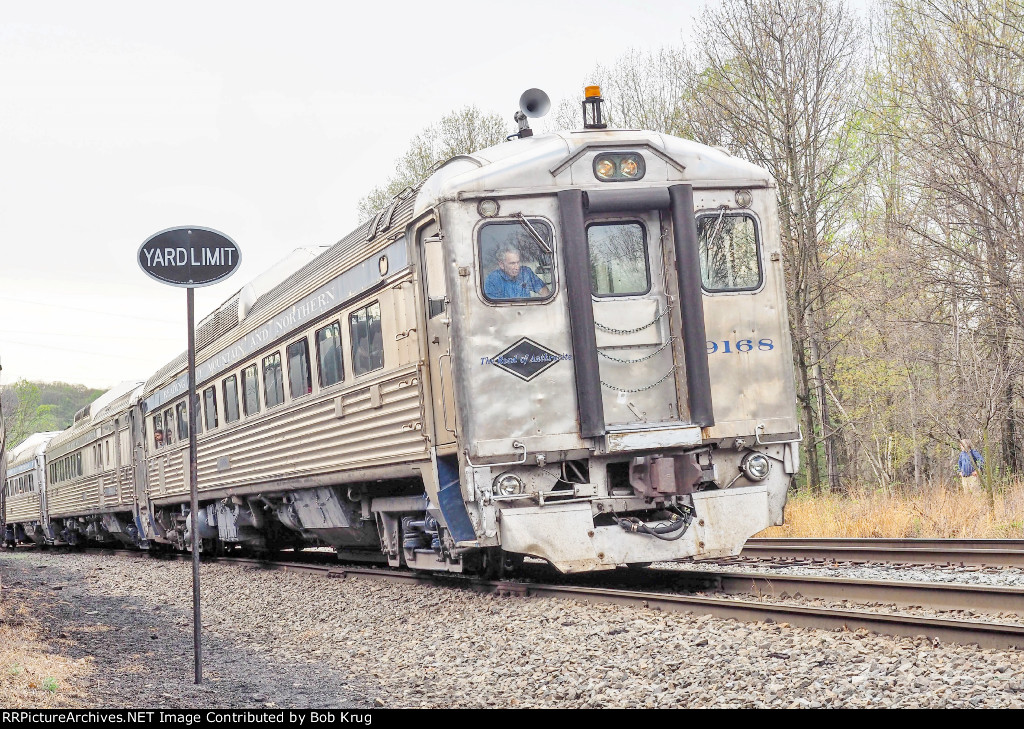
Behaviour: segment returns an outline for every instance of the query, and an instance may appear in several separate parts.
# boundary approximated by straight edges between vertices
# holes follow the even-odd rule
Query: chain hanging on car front
[[[653,384],[633,389],[623,389],[601,380],[601,384],[607,388],[613,391],[625,394],[637,393],[649,390],[658,386],[664,382],[676,372],[678,366],[674,365],[663,377]]]
[[[602,324],[595,320],[595,326],[603,331],[614,334],[625,335],[636,333],[644,330],[655,324],[671,310],[672,307],[670,303],[651,321],[641,326],[631,329],[616,329]]]

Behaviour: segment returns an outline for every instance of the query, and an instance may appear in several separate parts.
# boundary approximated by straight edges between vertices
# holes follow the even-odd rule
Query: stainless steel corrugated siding
[[[16,496],[8,497],[5,503],[6,523],[19,523],[23,522],[36,521],[40,519],[40,498],[38,493],[24,493]]]
[[[292,407],[231,429],[200,438],[198,449],[198,483],[200,491],[260,483],[270,484],[279,479],[332,474],[349,469],[401,463],[428,458],[426,439],[422,431],[421,386],[416,365],[410,365],[378,381],[381,391],[381,407],[370,407],[369,388],[365,386],[341,395],[321,396],[314,400],[295,403]],[[163,453],[147,460],[150,498],[187,493],[185,448],[171,453]],[[344,418],[335,418],[335,398],[343,397]],[[218,459],[229,458],[229,469],[218,470]]]

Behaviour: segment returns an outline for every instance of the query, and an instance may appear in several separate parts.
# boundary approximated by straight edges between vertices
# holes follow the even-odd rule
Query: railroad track
[[[729,572],[693,572],[676,569],[625,570],[557,578],[559,582],[496,580],[363,566],[344,566],[333,563],[274,561],[241,557],[221,557],[218,561],[264,569],[311,573],[330,578],[378,579],[522,597],[537,596],[640,607],[653,610],[696,613],[751,622],[779,622],[798,627],[831,630],[865,630],[885,635],[932,638],[951,643],[976,644],[984,648],[1024,648],[1024,626],[997,622],[988,617],[976,620],[895,614],[851,608],[819,607],[767,601],[794,598],[849,601],[927,607],[939,610],[1022,613],[1024,589],[944,583],[926,583]],[[755,595],[755,600],[678,593],[680,589],[698,592]],[[540,571],[537,577],[550,580],[555,573]],[[177,557],[191,559],[186,552]]]
[[[994,622],[990,619],[971,620],[895,614],[847,608],[829,608],[639,589],[525,581],[495,580],[367,567],[304,564],[233,558],[229,561],[258,568],[313,573],[332,578],[378,579],[477,591],[507,596],[571,599],[588,603],[615,604],[664,611],[697,613],[749,622],[776,622],[804,628],[856,631],[862,629],[887,636],[926,637],[950,643],[976,644],[984,648],[1024,648],[1024,625]],[[786,577],[731,573],[684,572],[673,570],[651,570],[648,579],[666,576],[730,594],[751,593],[781,598],[797,596],[826,599],[866,599],[953,610],[978,609],[1019,611],[1024,601],[1024,589],[921,583],[906,583]],[[605,580],[641,580],[644,576],[641,572],[624,575],[605,576]],[[598,580],[600,576],[576,577],[582,582]]]
[[[1024,568],[1024,540],[1000,539],[983,540],[965,539],[930,540],[922,539],[750,539],[741,553],[740,558],[852,562],[880,562],[919,565],[945,565],[1013,567]]]

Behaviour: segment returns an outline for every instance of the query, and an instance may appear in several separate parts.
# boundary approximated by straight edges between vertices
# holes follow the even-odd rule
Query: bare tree
[[[436,165],[461,154],[467,154],[503,142],[512,131],[510,123],[496,114],[484,114],[473,105],[443,116],[437,123],[428,126],[411,140],[409,147],[398,162],[394,173],[385,185],[375,188],[359,202],[359,215],[361,219],[366,219],[388,204],[395,196],[408,187],[413,187],[430,174]]]
[[[706,142],[711,135],[772,172],[778,184],[785,267],[791,293],[791,326],[805,430],[813,443],[822,443],[830,487],[840,487],[836,426],[831,415],[827,391],[830,379],[834,321],[831,309],[836,283],[844,274],[837,240],[844,224],[844,204],[852,189],[849,162],[850,136],[862,81],[861,61],[863,33],[857,20],[842,3],[831,0],[729,0],[704,15],[700,23],[696,49],[701,85],[690,93],[691,106],[697,117],[693,126]],[[807,449],[811,482],[821,483],[817,447]]]
[[[999,414],[999,447],[1003,461],[1014,471],[1024,465],[1018,440],[1021,432],[1019,365],[1024,334],[1024,196],[1024,6],[1017,0],[893,0],[888,7],[888,72],[901,97],[899,121],[892,129],[914,163],[913,176],[917,185],[917,210],[900,221],[922,252],[932,286],[943,286],[951,292],[953,307],[949,311],[957,342],[968,336],[976,347],[985,346],[989,370],[981,380],[960,361],[957,385],[967,403],[981,395],[982,382],[1000,382],[1000,404],[987,410]]]

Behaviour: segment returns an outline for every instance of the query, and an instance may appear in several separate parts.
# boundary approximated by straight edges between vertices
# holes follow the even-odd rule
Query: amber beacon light
[[[601,96],[600,86],[595,85],[585,87],[585,97],[582,103],[585,129],[603,129],[607,128],[607,124],[603,122],[602,113],[603,98]]]

